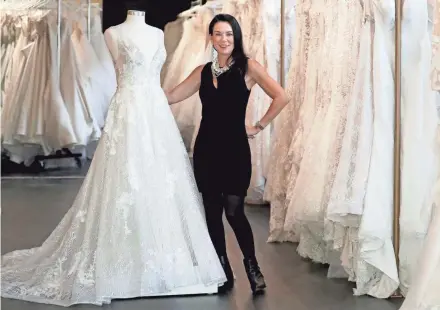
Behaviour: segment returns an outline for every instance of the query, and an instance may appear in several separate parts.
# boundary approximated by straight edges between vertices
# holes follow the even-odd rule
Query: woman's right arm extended
[[[170,105],[180,102],[188,98],[198,91],[200,86],[201,80],[201,73],[204,66],[202,65],[193,70],[193,71],[183,82],[178,85],[173,89],[168,91],[167,89],[165,92],[166,96]]]

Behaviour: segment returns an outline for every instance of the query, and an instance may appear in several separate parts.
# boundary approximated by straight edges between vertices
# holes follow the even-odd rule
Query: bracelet
[[[256,127],[262,131],[266,128],[265,127],[261,125],[260,121],[257,121],[255,125],[255,127]]]

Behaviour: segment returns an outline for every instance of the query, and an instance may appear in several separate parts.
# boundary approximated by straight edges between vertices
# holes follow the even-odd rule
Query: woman
[[[194,170],[198,189],[202,193],[209,233],[227,277],[227,282],[221,287],[221,291],[225,292],[233,288],[233,274],[227,257],[224,230],[222,219],[223,209],[226,213],[226,217],[234,232],[244,256],[244,264],[253,293],[260,293],[265,289],[266,285],[256,259],[252,230],[244,212],[244,201],[251,179],[251,154],[247,139],[252,138],[265,128],[280,112],[287,103],[286,93],[268,74],[262,66],[254,60],[248,59],[244,53],[241,28],[236,19],[232,15],[221,14],[214,17],[209,26],[209,32],[213,46],[218,54],[217,58],[211,63],[197,67],[186,80],[172,90],[166,93],[169,103],[174,104],[184,100],[198,91],[202,102],[202,118],[194,149]],[[245,113],[251,89],[256,83],[274,100],[262,119],[253,126],[245,127]]]

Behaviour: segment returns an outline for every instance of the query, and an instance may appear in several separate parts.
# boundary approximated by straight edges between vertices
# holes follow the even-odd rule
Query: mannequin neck
[[[145,12],[141,11],[131,10],[130,9],[127,13],[126,23],[133,24],[145,24]]]

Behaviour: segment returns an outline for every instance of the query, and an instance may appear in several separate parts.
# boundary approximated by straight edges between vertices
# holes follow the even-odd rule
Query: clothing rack
[[[30,1],[24,0],[16,2],[14,1],[3,0],[4,5],[9,2],[17,6],[11,10],[16,11],[24,11],[32,9],[45,8],[52,8],[51,5],[55,5],[57,12],[57,68],[58,82],[60,81],[61,75],[61,67],[60,63],[61,57],[61,33],[62,11],[64,5],[68,6],[70,5],[69,0],[64,0],[46,1],[42,0]],[[39,155],[35,156],[35,161],[40,163],[44,169],[44,161],[54,159],[70,158],[74,159],[78,168],[82,167],[81,157],[84,155],[81,153],[75,153],[67,148],[63,148],[55,152],[55,154],[47,155]],[[87,37],[90,41],[91,15],[92,4],[91,0],[87,0]]]

